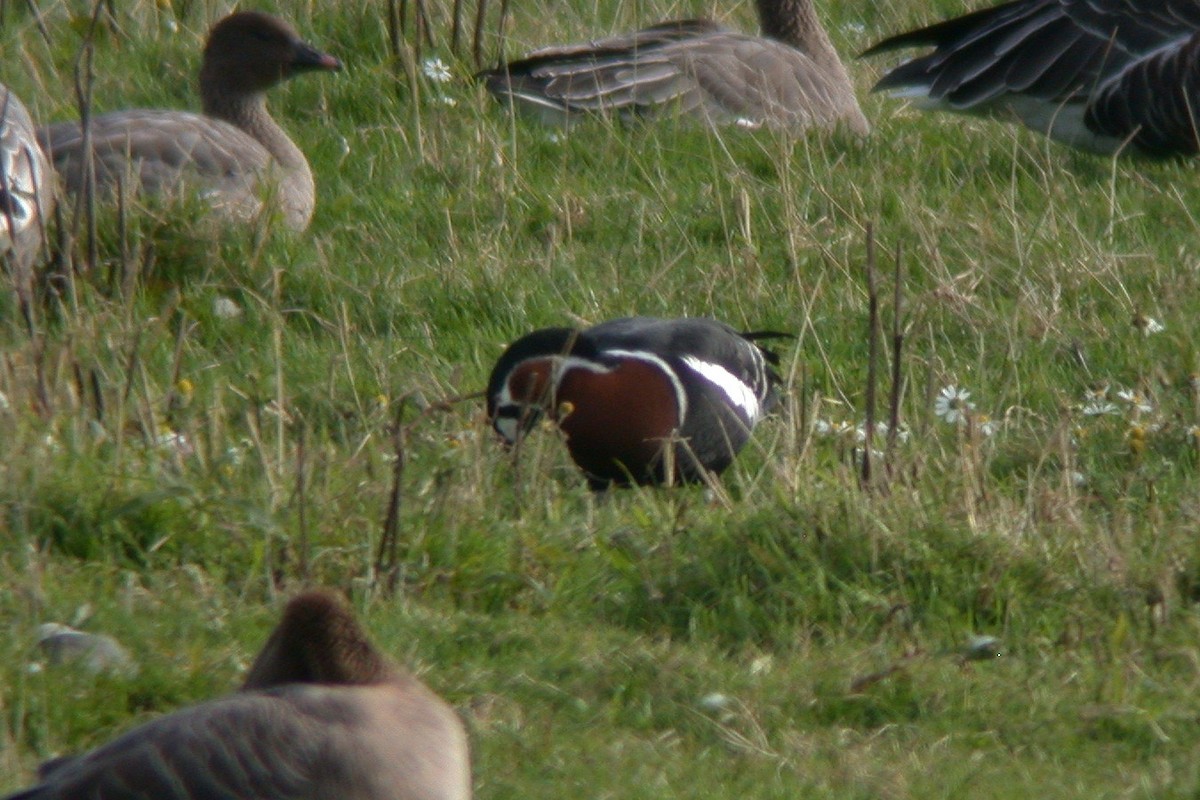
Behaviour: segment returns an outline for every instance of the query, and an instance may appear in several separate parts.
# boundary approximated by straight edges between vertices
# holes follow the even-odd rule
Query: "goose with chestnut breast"
[[[861,136],[869,132],[869,125],[859,106],[850,78],[809,0],[756,0],[761,35],[742,34],[705,19],[669,21],[629,34],[573,45],[549,47],[480,74],[491,93],[516,107],[536,112],[544,121],[560,123],[581,112],[615,112],[629,117],[667,112],[698,117],[711,124],[731,123],[749,127],[767,126],[794,130],[843,126]]]
[[[162,110],[125,110],[91,117],[87,136],[78,122],[57,123],[42,129],[38,136],[70,193],[83,193],[89,172],[94,172],[97,187],[112,187],[119,181],[132,181],[144,192],[161,195],[193,182],[203,198],[224,215],[236,219],[251,219],[261,210],[264,195],[277,203],[287,224],[298,231],[307,227],[315,206],[315,183],[307,158],[266,110],[265,93],[277,84],[303,72],[340,70],[341,62],[304,42],[288,23],[277,17],[259,12],[236,12],[217,22],[210,30],[203,56],[199,82],[203,114]]]
[[[373,645],[352,613],[330,593],[310,592],[293,599],[250,670],[240,692],[152,720],[87,753],[57,759],[41,767],[41,783],[4,800],[130,800],[153,797],[157,800],[324,800],[468,800],[471,792],[466,730],[452,708],[419,681],[393,664]]]

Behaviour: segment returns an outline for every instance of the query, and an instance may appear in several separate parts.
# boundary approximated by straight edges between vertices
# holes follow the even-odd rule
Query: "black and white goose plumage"
[[[45,224],[54,207],[53,179],[47,160],[36,139],[34,127],[26,106],[5,86],[0,83],[0,265],[8,265],[18,289],[22,289],[30,279],[32,266],[45,238]]]
[[[596,490],[618,485],[701,481],[707,473],[721,473],[747,442],[752,429],[778,402],[777,356],[756,345],[755,339],[784,336],[776,333],[741,334],[725,324],[706,318],[666,319],[635,317],[608,321],[586,329],[548,328],[531,332],[510,345],[493,368],[487,391],[488,414],[496,431],[509,443],[515,443],[544,413],[554,420],[565,436],[570,453]]]
[[[545,122],[562,123],[579,113],[606,112],[630,116],[646,116],[665,112],[702,119],[709,124],[738,124],[750,127],[766,126],[796,130],[842,126],[864,136],[870,127],[858,104],[851,81],[810,0],[757,0],[761,36],[739,33],[706,19],[671,20],[631,33],[575,44],[547,47],[480,74],[490,92],[517,107],[536,112]]]
[[[900,48],[933,46],[933,51],[904,63],[887,73],[874,88],[914,99],[924,108],[1012,118],[1067,145],[1102,153],[1122,152],[1126,147],[1149,156],[1190,155],[1200,151],[1196,121],[1200,103],[1200,0],[1016,0],[882,40],[863,54],[869,55]]]

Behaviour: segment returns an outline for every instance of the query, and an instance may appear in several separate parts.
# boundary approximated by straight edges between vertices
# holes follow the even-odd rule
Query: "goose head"
[[[263,689],[290,683],[306,683],[344,685],[372,685],[393,679],[398,673],[386,657],[375,647],[349,608],[331,592],[311,590],[289,601],[281,620],[250,669],[241,690]]]
[[[305,42],[291,26],[280,18],[260,12],[237,12],[224,18],[211,28],[204,52],[200,80],[202,92],[207,96],[211,92],[243,96],[260,94],[281,82],[306,71],[339,71],[342,65],[340,61]]]

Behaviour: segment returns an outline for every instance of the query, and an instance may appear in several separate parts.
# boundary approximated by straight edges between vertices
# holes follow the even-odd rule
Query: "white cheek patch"
[[[509,417],[497,417],[494,422],[494,426],[497,431],[507,442],[512,443],[517,441],[519,429],[519,422],[517,418]]]
[[[682,360],[690,368],[720,390],[732,405],[744,412],[752,425],[761,418],[761,402],[752,388],[721,365],[704,361],[693,356],[684,356]]]

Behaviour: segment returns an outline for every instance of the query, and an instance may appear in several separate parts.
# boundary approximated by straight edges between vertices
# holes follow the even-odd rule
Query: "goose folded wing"
[[[1152,155],[1193,154],[1200,151],[1197,130],[1196,98],[1200,98],[1200,31],[1186,40],[1143,59],[1106,85],[1097,93],[1087,110],[1086,124],[1096,132],[1122,139],[1128,138],[1143,152]]]
[[[212,800],[229,797],[286,800],[309,797],[318,773],[333,762],[327,755],[334,736],[319,699],[296,694],[277,698],[268,693],[247,693],[191,708],[151,721],[90,752],[50,763],[43,771],[42,783],[6,800],[132,800],[137,797],[158,800]],[[331,786],[336,785],[337,775],[325,775]]]
[[[270,154],[248,135],[226,122],[192,113],[137,110],[97,117],[92,122],[90,134],[92,151],[98,180],[103,183],[125,177],[126,172],[132,172],[144,189],[155,191],[172,188],[184,173],[213,181],[232,181],[253,185],[256,173],[271,165]],[[82,184],[84,132],[77,122],[57,123],[42,130],[40,137],[60,173],[73,190]]]

